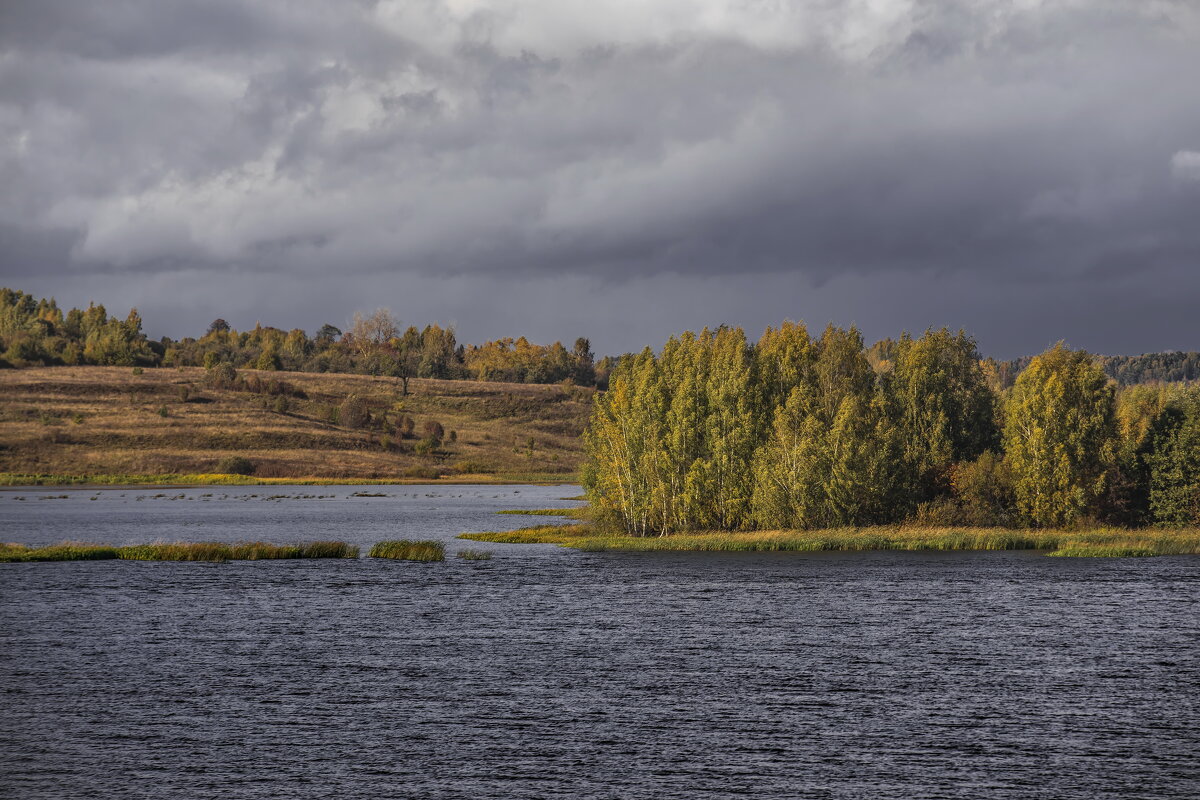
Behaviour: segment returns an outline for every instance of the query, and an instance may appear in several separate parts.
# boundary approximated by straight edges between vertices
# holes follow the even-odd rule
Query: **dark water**
[[[117,562],[0,565],[0,796],[8,798],[720,798],[1200,798],[1200,559],[1068,560],[1028,553],[872,554],[585,554],[550,546],[486,545],[498,554],[492,561],[425,564],[374,561],[244,562],[221,565]],[[387,487],[388,498],[349,498],[352,489],[255,489],[213,489],[213,499],[134,500],[157,492],[38,492],[0,493],[1,538],[33,544],[71,537],[118,543],[156,539],[346,539],[365,544],[384,537],[450,537],[462,530],[528,524],[531,518],[495,517],[495,508],[549,506],[575,488]],[[337,493],[334,499],[265,501],[269,493]]]

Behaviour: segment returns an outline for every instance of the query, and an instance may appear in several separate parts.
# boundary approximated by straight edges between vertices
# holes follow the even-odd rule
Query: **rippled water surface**
[[[496,553],[483,562],[286,561],[207,564],[120,562],[0,564],[0,796],[7,798],[720,798],[1200,798],[1200,558],[1051,560],[1035,553],[698,554],[585,554],[548,545],[457,544]],[[366,546],[382,538],[439,538],[450,542],[462,530],[511,528],[548,519],[493,515],[500,508],[567,506],[577,487],[438,487],[218,487],[212,489],[0,492],[0,539],[37,545],[72,538],[117,544],[162,539],[299,541],[334,537]]]

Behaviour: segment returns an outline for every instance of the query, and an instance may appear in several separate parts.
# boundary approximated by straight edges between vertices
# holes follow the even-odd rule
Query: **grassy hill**
[[[291,479],[409,481],[434,479],[476,482],[573,480],[582,458],[580,435],[589,415],[593,390],[580,387],[412,379],[405,397],[397,380],[359,375],[241,371],[235,383],[218,383],[202,368],[132,370],[126,367],[52,367],[0,371],[0,483],[230,482]],[[254,467],[252,478],[224,477],[218,465],[235,457],[246,458]],[[446,434],[440,444],[421,442],[428,422],[439,422]],[[413,420],[413,434],[403,436],[405,416]]]

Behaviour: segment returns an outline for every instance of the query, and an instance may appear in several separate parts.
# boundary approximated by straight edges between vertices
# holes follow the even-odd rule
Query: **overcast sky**
[[[464,341],[523,334],[542,342],[588,336],[600,354],[658,345],[672,332],[725,322],[756,332],[785,318],[859,325],[869,339],[932,326],[966,327],[989,354],[1005,357],[1039,351],[1058,339],[1106,354],[1200,348],[1200,8],[1196,0],[810,0],[414,0],[367,2],[0,0],[0,283],[79,306],[93,299],[122,314],[136,304],[152,336],[198,335],[216,315],[236,326],[342,327],[354,310],[388,306],[407,324],[455,324]]]

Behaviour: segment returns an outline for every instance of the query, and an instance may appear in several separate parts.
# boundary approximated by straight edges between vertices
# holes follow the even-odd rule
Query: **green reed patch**
[[[75,542],[65,542],[55,545],[38,548],[31,548],[25,545],[13,543],[0,544],[0,562],[31,562],[54,561],[95,560],[109,560],[119,558],[118,548],[109,546]]]
[[[475,561],[490,560],[493,556],[492,552],[488,551],[471,549],[465,549],[457,552],[457,557],[461,559]]]
[[[376,543],[369,552],[368,557],[428,562],[443,561],[445,557],[444,546],[441,542],[430,540],[389,540]]]
[[[513,531],[500,532],[462,533],[457,538],[467,540],[503,543],[544,543],[567,544],[579,537],[593,535],[592,528],[584,525],[544,525],[521,528]]]
[[[225,562],[237,560],[340,558],[358,558],[358,547],[335,541],[319,541],[305,544],[287,545],[276,545],[260,542],[251,542],[230,544],[210,542],[188,543],[184,542],[143,544],[118,547],[72,542],[38,548],[17,544],[0,545],[0,562],[20,562],[117,559],[136,561]]]
[[[496,514],[505,515],[542,516],[552,516],[563,517],[573,519],[586,519],[585,513],[588,509],[584,507],[582,508],[546,509],[508,509],[495,512]]]
[[[1150,543],[1134,544],[1092,544],[1073,542],[1069,542],[1046,555],[1056,557],[1146,557],[1160,555]]]

